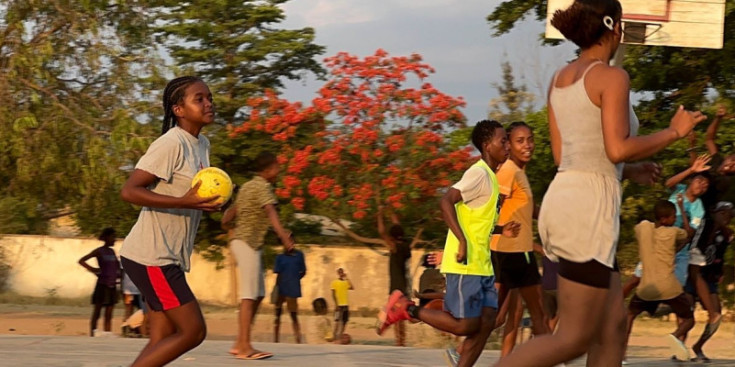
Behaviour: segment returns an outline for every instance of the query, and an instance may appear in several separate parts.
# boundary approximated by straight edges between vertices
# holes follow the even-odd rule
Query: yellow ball
[[[233,190],[233,184],[230,178],[226,172],[216,167],[208,167],[198,172],[194,177],[192,181],[192,188],[200,181],[202,182],[197,192],[197,195],[203,198],[219,195],[219,198],[213,202],[219,204],[224,204],[231,198]]]

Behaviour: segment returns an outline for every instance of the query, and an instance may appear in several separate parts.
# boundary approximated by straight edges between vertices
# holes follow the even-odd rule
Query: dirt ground
[[[53,305],[0,303],[0,334],[31,335],[51,335],[86,336],[89,332],[89,318],[92,307]],[[633,357],[667,358],[668,350],[664,336],[675,328],[673,317],[670,321],[640,317],[635,323],[630,343],[629,355]],[[208,330],[208,339],[217,340],[233,340],[237,331],[237,313],[236,308],[203,306]],[[374,332],[375,318],[363,317],[354,312],[346,329],[355,344],[378,345],[392,345],[394,341],[392,331],[381,337]],[[454,338],[440,333],[423,324],[408,325],[408,345],[413,347],[434,348],[444,348],[454,344]],[[713,359],[735,359],[734,337],[735,327],[734,323],[723,323],[717,334],[705,346],[705,353]],[[313,344],[327,343],[320,328],[325,319],[321,316],[303,315],[300,318],[306,343]],[[254,332],[254,342],[273,342],[273,314],[271,309],[263,309],[258,315]],[[289,317],[282,317],[281,341],[287,343],[294,342]],[[119,336],[124,309],[120,306],[115,309],[112,331]],[[687,344],[691,346],[700,334],[705,324],[699,321],[690,334],[690,339]],[[487,347],[495,350],[498,346],[495,332]],[[530,331],[526,331],[524,335],[527,339]],[[698,314],[700,320],[705,319]]]

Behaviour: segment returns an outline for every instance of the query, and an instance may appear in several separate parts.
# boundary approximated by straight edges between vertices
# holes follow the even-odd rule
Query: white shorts
[[[238,295],[240,299],[249,299],[256,300],[265,296],[265,287],[262,254],[262,250],[255,250],[242,240],[235,239],[230,241],[230,250],[236,261],[238,270]]]
[[[705,266],[707,265],[706,258],[701,252],[699,248],[695,247],[694,247],[690,249],[689,254],[689,264],[692,265],[701,266]]]

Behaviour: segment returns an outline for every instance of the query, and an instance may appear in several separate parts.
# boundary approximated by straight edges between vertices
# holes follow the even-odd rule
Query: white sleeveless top
[[[615,177],[620,181],[624,163],[613,164],[607,156],[603,139],[601,109],[592,102],[587,94],[584,80],[590,69],[603,62],[597,61],[589,65],[580,79],[565,87],[555,87],[559,70],[555,74],[550,95],[550,102],[554,109],[557,125],[562,138],[561,160],[558,170],[562,171],[573,170],[598,173]],[[635,136],[638,130],[639,122],[631,105],[629,109],[630,119],[630,135]]]
[[[539,219],[539,234],[549,257],[556,262],[559,257],[572,262],[585,262],[593,259],[609,267],[613,266],[618,238],[621,197],[620,181],[624,164],[613,164],[606,154],[602,130],[601,109],[592,102],[587,94],[584,80],[589,70],[602,63],[598,61],[589,65],[580,79],[565,87],[556,87],[558,70],[554,77],[549,99],[561,137],[561,159],[558,172],[543,199]],[[630,106],[630,135],[637,134],[639,122]]]

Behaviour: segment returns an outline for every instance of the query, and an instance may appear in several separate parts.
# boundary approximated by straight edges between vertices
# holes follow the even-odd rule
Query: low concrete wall
[[[76,262],[102,243],[94,238],[66,238],[46,236],[2,235],[0,243],[12,268],[9,283],[10,289],[18,294],[32,296],[47,296],[53,292],[57,297],[70,298],[91,296],[96,278]],[[303,245],[298,248],[304,252],[308,272],[302,280],[302,292],[301,307],[309,307],[313,298],[324,297],[331,304],[330,282],[336,278],[336,268],[344,267],[356,288],[350,292],[350,304],[352,309],[381,307],[387,298],[389,285],[388,258],[385,251],[362,247],[353,247],[310,245]],[[198,299],[205,302],[230,305],[237,303],[235,269],[228,260],[223,268],[217,269],[216,265],[195,254],[191,258],[192,268],[186,279]],[[418,266],[423,250],[413,252],[410,267],[413,283],[417,285],[421,270]],[[269,295],[275,280],[274,274],[269,270],[266,275],[266,288]],[[114,248],[118,251],[122,243],[118,240]],[[96,260],[90,260],[90,264],[94,264]]]

